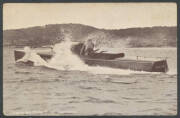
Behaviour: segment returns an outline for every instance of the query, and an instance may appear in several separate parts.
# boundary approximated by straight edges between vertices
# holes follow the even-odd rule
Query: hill
[[[177,45],[177,27],[152,27],[136,28],[120,29],[116,30],[100,29],[90,26],[79,24],[50,24],[52,25],[39,26],[27,28],[20,29],[6,30],[3,31],[3,43],[4,45],[15,46],[19,45],[36,47],[46,45],[53,45],[62,41],[63,40],[67,40],[68,38],[73,41],[77,41],[81,42],[89,38],[91,38],[96,41],[96,44],[100,46],[117,47],[176,47]]]

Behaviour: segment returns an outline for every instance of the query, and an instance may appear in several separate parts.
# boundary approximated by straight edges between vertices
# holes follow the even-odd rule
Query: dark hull
[[[113,60],[107,60],[91,59],[85,58],[83,59],[86,64],[93,66],[105,66],[114,68],[127,69],[139,71],[156,72],[167,72],[168,70],[167,62],[166,60],[154,61],[150,61],[134,60],[119,59]]]
[[[115,68],[126,69],[134,70],[139,71],[156,72],[166,72],[168,71],[168,67],[167,62],[166,60],[154,61],[149,61],[137,60],[121,59],[119,59],[121,58],[112,60],[98,59],[94,59],[86,57],[80,57],[85,63],[91,66],[102,66]],[[15,60],[17,60],[23,57],[26,54],[22,51],[17,51],[15,50],[14,52]],[[41,55],[39,52],[39,54],[42,58],[46,60],[52,58],[53,55],[51,53],[47,53],[45,54],[41,53]],[[29,61],[28,63],[30,63]]]

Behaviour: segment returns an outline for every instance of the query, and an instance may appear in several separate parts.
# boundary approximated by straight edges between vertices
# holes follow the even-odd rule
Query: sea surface
[[[139,56],[144,58],[148,57],[155,58],[167,58],[169,68],[169,72],[165,73],[137,72],[139,71],[124,70],[100,67],[89,67],[73,57],[66,55],[61,52],[59,56],[55,56],[53,60],[47,64],[51,66],[28,66],[15,64],[14,57],[14,47],[4,47],[3,58],[3,111],[5,115],[54,115],[52,116],[61,115],[82,115],[80,116],[89,115],[161,115],[177,115],[177,48],[135,48],[113,49],[105,49],[109,51],[125,52],[127,57],[134,57]]]

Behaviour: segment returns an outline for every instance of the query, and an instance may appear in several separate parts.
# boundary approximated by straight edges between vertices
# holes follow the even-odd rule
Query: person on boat
[[[93,39],[88,39],[83,45],[80,51],[80,55],[90,56],[94,51],[94,44],[92,40]]]
[[[110,59],[113,60],[111,59],[121,58],[125,56],[125,54],[123,53],[115,53],[117,54],[108,53],[105,51],[96,52],[100,49],[95,49],[94,44],[92,41],[93,40],[88,40],[87,42],[83,43],[79,43],[72,45],[71,49],[72,53],[73,53],[83,58],[83,56],[95,59],[99,59],[110,60]]]

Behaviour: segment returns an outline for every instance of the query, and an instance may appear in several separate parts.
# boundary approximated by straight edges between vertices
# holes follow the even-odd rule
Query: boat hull
[[[122,59],[110,60],[106,60],[90,59],[83,59],[86,64],[93,66],[105,66],[113,68],[127,69],[132,70],[140,71],[155,72],[167,72],[168,70],[167,61],[165,60],[155,61],[151,61],[135,60],[130,60]]]
[[[123,69],[127,69],[139,71],[156,72],[167,72],[168,70],[167,60],[152,61],[138,60],[123,59],[121,58],[111,60],[99,59],[95,59],[84,57],[80,57],[84,62],[90,66],[103,66],[107,67]],[[15,61],[16,61],[21,58],[25,55],[25,52],[16,50],[14,51]],[[45,60],[47,60],[52,58],[53,54],[49,53],[37,53]],[[28,64],[34,65],[33,64],[33,63],[28,62]]]

